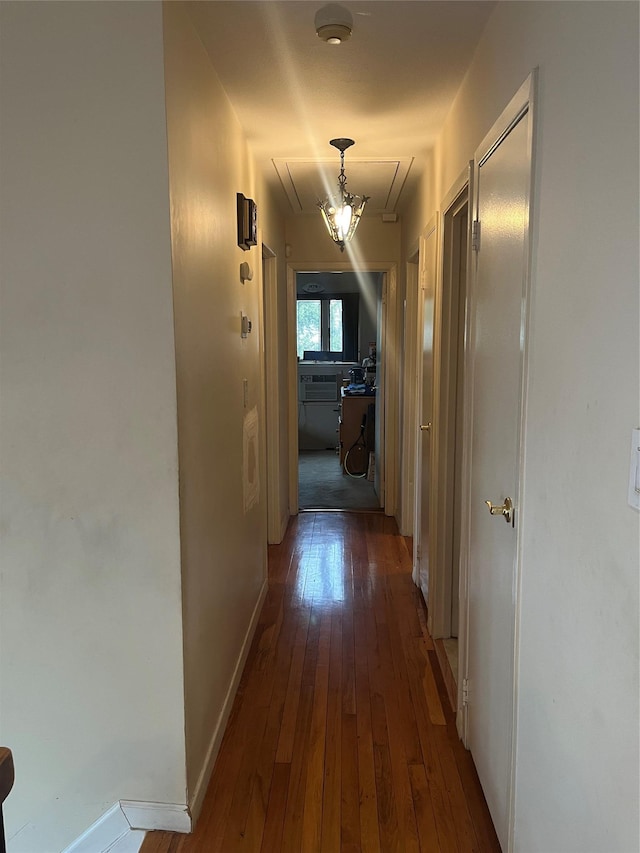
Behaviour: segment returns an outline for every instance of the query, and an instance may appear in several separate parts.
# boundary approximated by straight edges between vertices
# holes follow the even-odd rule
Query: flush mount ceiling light
[[[352,16],[348,10],[337,4],[329,4],[319,9],[315,16],[315,25],[317,34],[321,39],[330,44],[339,44],[347,40],[351,37],[353,22]]]
[[[346,190],[347,180],[344,169],[344,153],[346,149],[355,144],[354,140],[346,138],[331,139],[329,144],[338,149],[341,157],[341,167],[338,179],[338,195],[318,202],[325,224],[334,242],[344,251],[345,243],[351,240],[355,232],[369,197],[354,195]]]

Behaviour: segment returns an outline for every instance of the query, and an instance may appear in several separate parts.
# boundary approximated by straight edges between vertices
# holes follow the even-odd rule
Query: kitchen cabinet
[[[342,389],[340,404],[339,429],[339,448],[340,464],[343,465],[344,456],[358,438],[360,433],[363,415],[367,413],[367,423],[365,427],[365,439],[369,450],[373,450],[374,421],[374,417],[370,417],[369,406],[375,406],[376,396],[352,395],[346,395]]]

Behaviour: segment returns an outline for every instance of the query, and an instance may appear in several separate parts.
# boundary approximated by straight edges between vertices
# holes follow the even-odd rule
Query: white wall
[[[236,242],[236,192],[255,199],[265,241],[276,251],[281,247],[284,231],[274,221],[271,202],[265,196],[237,120],[183,4],[165,4],[165,45],[178,402],[187,756],[189,802],[198,805],[210,773],[233,695],[228,694],[266,578],[266,497],[264,459],[259,456],[260,494],[256,504],[245,510],[243,491],[243,422],[254,406],[259,412],[259,432],[264,433],[259,325],[261,298],[258,270],[261,263],[259,247],[244,252]],[[256,272],[253,282],[240,283],[239,266],[247,260]],[[253,332],[244,340],[240,335],[241,311],[253,321]],[[247,402],[242,384],[247,381]]]
[[[521,851],[620,853],[638,849],[638,609],[639,516],[626,504],[630,432],[639,422],[638,231],[638,4],[610,2],[500,3],[488,25],[436,149],[436,206],[512,95],[534,67],[539,66],[533,230],[533,265],[524,504],[521,517],[524,546],[519,665],[515,849]],[[415,237],[424,223],[415,215],[409,232]]]
[[[24,853],[61,850],[120,798],[184,804],[185,792],[175,379],[161,13],[158,3],[0,3],[2,25],[0,238],[2,242],[1,357],[2,574],[1,579],[0,741],[14,750],[17,782],[4,807],[10,850]]]

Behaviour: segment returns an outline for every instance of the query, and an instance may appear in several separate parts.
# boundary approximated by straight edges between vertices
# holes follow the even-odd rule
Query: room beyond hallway
[[[378,513],[309,513],[292,518],[284,542],[269,549],[269,590],[195,833],[189,836],[166,832],[148,833],[141,853],[230,853],[241,850],[268,853],[306,853],[310,851],[471,851],[500,851],[470,755],[460,744],[427,628],[420,594],[411,579],[411,562],[405,539],[399,535],[395,521]]]
[[[298,458],[299,482],[299,509],[369,510],[380,510],[380,503],[375,491],[373,482],[367,478],[366,471],[362,470],[365,476],[351,476],[344,471],[336,451],[301,451]]]

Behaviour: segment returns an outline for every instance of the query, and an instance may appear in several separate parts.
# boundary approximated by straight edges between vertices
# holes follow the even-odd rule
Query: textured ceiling
[[[307,212],[315,206],[316,198],[335,187],[340,164],[339,153],[328,145],[331,138],[345,136],[357,141],[344,155],[349,190],[372,197],[368,210],[393,212],[402,204],[403,188],[414,180],[436,138],[495,2],[456,0],[376,0],[344,3],[354,18],[352,39],[334,47],[323,42],[315,34],[314,15],[325,3],[305,0],[240,0],[187,1],[192,20],[236,112],[257,161],[270,183],[280,188],[284,207],[294,213]]]

